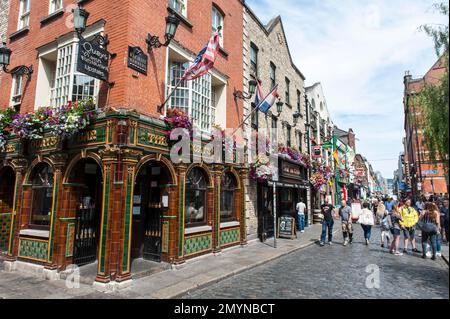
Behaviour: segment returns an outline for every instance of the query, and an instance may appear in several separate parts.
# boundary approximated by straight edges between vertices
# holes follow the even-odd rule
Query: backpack
[[[390,216],[386,214],[381,221],[381,227],[385,230],[389,230],[390,228],[389,217]]]

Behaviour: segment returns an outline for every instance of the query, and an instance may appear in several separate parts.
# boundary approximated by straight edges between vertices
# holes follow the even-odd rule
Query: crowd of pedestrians
[[[346,246],[353,243],[354,223],[360,223],[364,236],[365,244],[370,245],[373,225],[379,225],[381,232],[381,248],[388,248],[390,253],[399,256],[410,252],[420,254],[425,258],[430,257],[434,260],[441,255],[442,243],[449,241],[449,201],[447,197],[443,198],[432,196],[428,198],[422,196],[413,204],[410,198],[398,202],[391,197],[375,198],[362,202],[362,209],[357,212],[352,212],[351,202],[342,201],[337,209],[326,200],[321,206],[322,231],[320,239],[320,246],[324,246],[326,242],[332,246],[334,218],[339,218],[342,226],[343,245]],[[416,238],[421,236],[421,251],[417,247]],[[400,242],[403,237],[402,250],[400,248]]]

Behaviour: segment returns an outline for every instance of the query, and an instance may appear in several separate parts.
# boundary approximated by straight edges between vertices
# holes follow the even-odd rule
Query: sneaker
[[[428,258],[432,256],[432,254],[429,250],[427,253],[426,251],[426,257],[428,257]]]
[[[398,251],[396,253],[395,251],[395,256],[403,256],[403,253],[402,253]]]
[[[369,239],[366,239],[365,241],[366,245],[369,245]]]
[[[413,251],[415,253],[420,253],[420,251],[416,248],[414,248]]]
[[[404,254],[407,254],[408,252],[406,248],[404,248],[403,251]]]
[[[324,242],[320,242],[320,246],[324,247],[323,246],[325,245]]]
[[[346,239],[343,244],[343,246],[347,246],[348,242]]]
[[[442,257],[442,253],[441,252],[437,252],[436,255],[438,257]]]
[[[306,231],[302,230],[299,232],[303,233]]]
[[[332,243],[330,240],[328,243],[331,247]]]

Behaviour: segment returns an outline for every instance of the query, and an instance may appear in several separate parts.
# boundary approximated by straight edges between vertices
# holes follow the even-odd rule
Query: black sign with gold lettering
[[[136,71],[145,75],[147,75],[148,65],[148,56],[143,51],[140,47],[133,47],[129,46],[128,49],[128,67]]]

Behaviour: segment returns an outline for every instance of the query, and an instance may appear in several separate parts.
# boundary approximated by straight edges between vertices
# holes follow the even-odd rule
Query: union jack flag
[[[194,62],[186,71],[182,78],[182,80],[190,81],[195,79],[206,74],[209,70],[213,68],[217,55],[219,48],[219,34],[217,31],[211,38],[207,46],[200,51]]]

